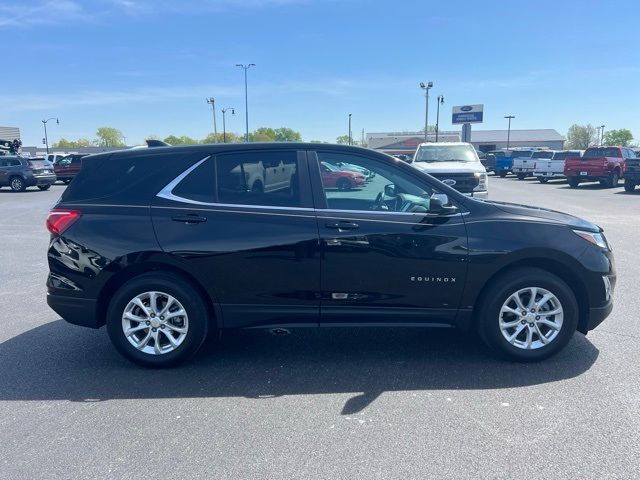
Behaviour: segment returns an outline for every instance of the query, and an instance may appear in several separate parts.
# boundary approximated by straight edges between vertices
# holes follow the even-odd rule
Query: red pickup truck
[[[599,181],[602,186],[610,188],[617,187],[619,179],[623,177],[625,169],[625,147],[598,146],[588,148],[584,153],[582,157],[568,157],[565,162],[564,173],[571,188],[575,188],[582,182]]]

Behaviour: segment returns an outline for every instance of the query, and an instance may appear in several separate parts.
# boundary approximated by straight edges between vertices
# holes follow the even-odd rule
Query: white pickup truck
[[[523,180],[528,177],[533,175],[535,163],[540,159],[549,159],[553,156],[553,151],[549,150],[532,149],[530,150],[514,151],[512,155],[513,163],[512,172],[516,175],[519,180]]]
[[[565,179],[564,171],[565,161],[567,157],[581,157],[583,152],[579,150],[563,150],[561,151],[554,151],[552,157],[549,159],[540,159],[535,162],[535,166],[533,174],[538,180],[541,183],[547,183],[549,179]]]

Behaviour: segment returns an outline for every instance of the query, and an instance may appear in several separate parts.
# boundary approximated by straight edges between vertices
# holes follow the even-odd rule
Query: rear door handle
[[[330,222],[325,224],[326,228],[336,229],[340,231],[345,230],[354,230],[359,228],[359,225],[357,223],[345,221],[341,221],[337,222]]]
[[[174,216],[172,218],[173,221],[180,222],[188,224],[194,224],[206,222],[207,218],[194,214],[186,214],[188,215]]]

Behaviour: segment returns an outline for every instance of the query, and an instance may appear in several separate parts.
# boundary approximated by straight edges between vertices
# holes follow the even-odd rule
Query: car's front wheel
[[[548,178],[542,177],[538,177],[538,181],[542,184],[544,184],[548,182]]]
[[[45,191],[50,189],[51,185],[49,184],[45,185],[38,185],[38,189],[42,190],[40,191]]]
[[[535,268],[523,268],[509,272],[498,279],[485,294],[479,310],[478,327],[481,337],[488,346],[502,356],[515,361],[538,361],[550,357],[564,348],[576,331],[578,320],[578,306],[574,293],[564,281],[549,272]]]
[[[176,275],[162,272],[142,274],[125,283],[116,293],[110,302],[107,314],[107,328],[110,339],[119,352],[128,359],[143,366],[160,368],[174,366],[186,360],[196,353],[207,336],[208,324],[207,310],[203,300],[193,287]]]
[[[625,191],[629,192],[633,192],[635,188],[636,185],[634,181],[630,179],[625,179],[624,187]]]
[[[344,191],[350,190],[352,186],[350,181],[346,178],[342,178],[337,181],[336,186],[339,190]]]
[[[20,177],[12,177],[10,181],[10,185],[11,189],[15,192],[22,192],[26,190],[26,182]]]

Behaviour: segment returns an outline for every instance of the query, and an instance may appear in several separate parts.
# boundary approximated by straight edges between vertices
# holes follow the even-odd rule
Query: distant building
[[[424,142],[424,132],[386,132],[384,133],[367,133],[367,140],[369,148],[382,151],[391,154],[403,154],[414,153],[418,144]],[[545,147],[555,150],[563,150],[565,138],[553,129],[512,130],[510,132],[509,147]],[[507,147],[507,130],[471,130],[471,142],[478,151],[485,152]],[[460,141],[460,131],[440,131],[437,139],[442,142]],[[428,142],[435,142],[435,133],[429,132],[428,137]]]
[[[0,139],[5,140],[9,140],[20,139],[20,131],[18,127],[10,127],[0,126]]]

